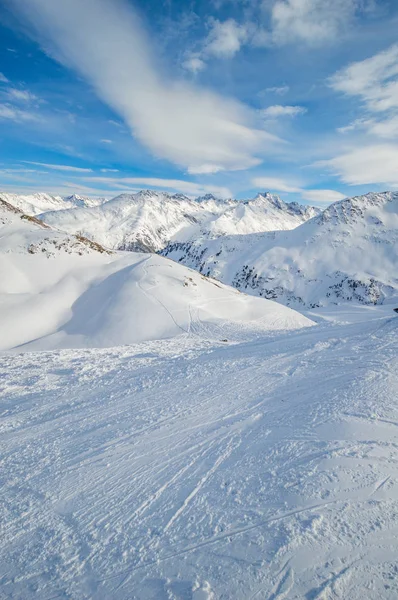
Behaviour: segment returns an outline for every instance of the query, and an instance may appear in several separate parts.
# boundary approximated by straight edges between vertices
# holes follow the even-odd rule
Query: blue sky
[[[284,199],[324,205],[341,198],[373,190],[398,189],[398,3],[394,0],[217,0],[202,1],[146,0],[0,0],[0,190],[20,193],[42,191],[66,195],[74,193],[111,197],[123,192],[147,188],[167,189],[195,196],[210,192],[220,196],[251,197],[258,191],[278,192]]]

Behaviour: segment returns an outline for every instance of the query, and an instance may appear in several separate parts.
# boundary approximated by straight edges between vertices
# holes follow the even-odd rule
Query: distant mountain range
[[[92,207],[97,206],[105,202],[105,198],[101,198],[95,199],[74,194],[69,196],[56,196],[45,193],[36,193],[25,195],[15,194],[0,192],[0,197],[4,200],[27,214],[35,216],[48,211],[56,211],[79,207]]]
[[[69,207],[61,212],[58,208],[50,211],[42,211],[40,218],[47,223],[70,233],[79,233],[113,249],[136,251],[157,252],[165,248],[170,241],[183,241],[207,237],[215,237],[238,233],[243,234],[268,231],[293,229],[310,218],[320,213],[319,209],[293,203],[287,204],[278,197],[270,194],[259,194],[256,198],[243,202],[235,200],[222,200],[209,195],[193,200],[183,195],[152,191],[142,191],[136,194],[123,194],[109,201],[93,206]]]
[[[286,203],[277,196],[265,192],[248,201],[224,200],[207,195],[194,200],[182,195],[147,190],[134,194],[123,194],[109,201],[72,196],[65,198],[43,194],[20,196],[0,194],[0,198],[34,214],[44,223],[59,230],[91,240],[110,250],[156,252],[242,291],[301,309],[352,301],[365,304],[379,304],[388,301],[395,302],[398,294],[398,192],[371,193],[337,202],[324,210],[295,203]]]

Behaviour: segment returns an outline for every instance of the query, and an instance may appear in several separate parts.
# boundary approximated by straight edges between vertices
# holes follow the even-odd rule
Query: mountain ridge
[[[276,300],[297,308],[312,308],[333,303],[352,301],[367,304],[376,304],[388,301],[398,295],[398,196],[397,192],[372,193],[342,200],[330,206],[322,213],[308,220],[293,230],[237,236],[228,236],[211,240],[203,238],[184,242],[172,242],[163,250],[162,254],[249,293]]]
[[[268,194],[259,194],[251,200],[241,201],[229,199],[223,200],[209,194],[193,200],[183,195],[149,190],[143,190],[134,194],[124,193],[96,207],[72,208],[62,211],[45,212],[39,216],[47,223],[72,233],[78,232],[113,249],[147,251],[160,251],[172,240],[184,240],[202,235],[211,237],[229,234],[233,232],[246,233],[294,228],[309,218],[320,213],[319,209],[283,202],[279,197]]]

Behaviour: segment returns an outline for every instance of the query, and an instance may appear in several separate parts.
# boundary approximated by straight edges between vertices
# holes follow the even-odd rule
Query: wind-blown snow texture
[[[398,358],[397,318],[385,318],[378,308],[363,309],[364,320],[349,324],[328,323],[297,332],[237,345],[216,344],[190,337],[108,350],[74,350],[2,356],[2,490],[1,581],[4,597],[30,599],[196,600],[305,599],[395,600],[398,595],[397,553],[398,525]]]
[[[40,216],[45,222],[71,233],[80,233],[112,249],[147,251],[160,251],[171,240],[184,241],[201,237],[213,237],[238,233],[242,234],[294,228],[311,217],[320,213],[319,209],[294,203],[286,204],[276,196],[269,194],[258,195],[255,199],[244,202],[233,200],[221,200],[209,195],[193,200],[181,195],[171,195],[164,192],[144,191],[135,194],[124,194],[99,206],[91,208],[74,208],[64,211],[46,212]]]
[[[249,235],[233,235],[211,239],[201,237],[183,242],[170,242],[162,254],[246,292],[273,299],[297,308],[321,306],[350,301],[367,304],[377,304],[398,299],[398,192],[374,193],[337,202],[318,215],[293,230]]]

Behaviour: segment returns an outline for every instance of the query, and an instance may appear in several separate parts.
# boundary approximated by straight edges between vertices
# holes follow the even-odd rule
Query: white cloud
[[[272,177],[255,177],[252,181],[253,186],[260,189],[283,192],[288,193],[299,193],[303,190],[300,187],[294,186],[287,182],[281,179]]]
[[[394,144],[380,144],[376,145],[371,145],[354,149],[332,159],[324,161],[318,163],[318,166],[327,166],[346,183],[350,185],[377,184],[382,184],[396,187],[398,180],[398,145]]]
[[[182,62],[182,67],[187,70],[195,74],[196,74],[201,71],[206,67],[206,63],[200,58],[197,56],[193,55],[184,60],[183,64]]]
[[[289,44],[299,41],[311,44],[321,44],[327,41],[338,41],[352,23],[356,15],[363,10],[368,10],[373,4],[372,0],[278,0],[271,6],[271,15],[272,37],[275,44]],[[270,6],[267,1],[264,6]]]
[[[205,185],[200,183],[181,180],[170,179],[130,177],[109,178],[93,176],[84,178],[85,181],[94,183],[111,184],[123,184],[123,186],[131,185],[138,186],[143,186],[151,188],[158,188],[175,192],[179,192],[193,196],[199,196],[208,193],[212,193],[220,197],[231,197],[231,193],[228,188],[220,186],[208,184]]]
[[[329,84],[334,90],[342,92],[350,96],[356,96],[360,97],[369,111],[376,113],[387,111],[391,109],[398,109],[398,43],[388,49],[362,61],[352,63],[338,72],[329,79]]]
[[[360,118],[358,119],[357,119],[345,126],[341,127],[338,128],[337,131],[342,134],[346,134],[346,133],[360,129],[366,128],[372,121],[368,119]]]
[[[3,175],[8,175],[13,176],[17,173],[20,174],[35,173],[39,172],[35,169],[14,168],[3,168],[5,169],[0,169],[0,173]]]
[[[13,6],[18,7],[39,32],[44,47],[62,62],[75,69],[89,81],[102,99],[129,125],[136,137],[158,157],[167,159],[192,172],[209,172],[246,169],[261,163],[258,154],[274,147],[278,138],[256,128],[254,112],[239,103],[188,83],[164,80],[164,69],[157,68],[151,55],[151,46],[146,37],[143,26],[129,4],[123,0],[67,0],[14,0]]]
[[[367,117],[357,119],[345,127],[339,128],[338,132],[345,133],[359,129],[365,129],[369,135],[384,139],[395,139],[398,134],[398,43],[365,60],[352,63],[338,72],[329,79],[329,84],[334,90],[342,92],[349,96],[358,97],[362,100],[363,105],[367,112]]]
[[[101,143],[106,144],[113,144],[113,141],[109,139],[101,139],[101,141],[100,139]]]
[[[380,138],[397,138],[398,134],[398,114],[390,118],[380,121],[368,121],[368,132]]]
[[[294,106],[284,105],[286,106],[278,105],[273,105],[261,111],[262,115],[267,118],[273,119],[284,116],[293,117],[307,112],[306,108],[299,106]]]
[[[338,191],[326,189],[313,189],[311,190],[303,190],[301,193],[302,198],[316,204],[317,205],[330,204],[343,199],[347,197]]]
[[[101,168],[101,172],[106,173],[116,173],[120,171],[117,169],[103,168],[102,170]]]
[[[289,86],[285,85],[283,86],[278,86],[270,87],[266,88],[265,92],[269,93],[273,93],[277,95],[282,95],[286,94],[289,90],[290,89]]]
[[[35,114],[29,111],[19,109],[11,105],[7,104],[0,104],[0,119],[8,120],[16,122],[39,121],[39,117]]]
[[[339,41],[356,22],[357,17],[372,11],[378,0],[248,0],[244,20],[240,23],[232,18],[222,21],[215,19],[209,21],[211,29],[200,51],[192,54],[196,58],[188,60],[183,63],[184,68],[197,72],[205,67],[205,62],[209,57],[232,58],[245,45],[256,47],[266,47],[304,43],[314,46]],[[288,86],[272,87],[267,90],[277,94],[284,94],[288,90]]]
[[[343,127],[338,128],[337,132],[344,134],[354,131],[361,130],[366,130],[368,134],[372,134],[376,137],[386,139],[395,139],[398,135],[398,113],[382,120],[377,120],[373,118],[368,119],[364,118],[357,119],[348,125]]]
[[[70,172],[85,173],[92,172],[92,169],[88,168],[81,168],[67,165],[51,164],[29,161],[20,161],[24,163],[47,168],[53,170]]]
[[[9,81],[5,76],[4,74],[0,72],[0,83],[9,83]]]
[[[239,51],[242,45],[246,42],[248,35],[247,24],[240,25],[232,18],[222,22],[215,19],[211,21],[211,29],[204,45],[204,54],[221,58],[231,58]]]
[[[36,96],[28,91],[13,88],[9,88],[6,92],[8,98],[12,101],[26,103],[30,103],[38,100],[37,96]]]

